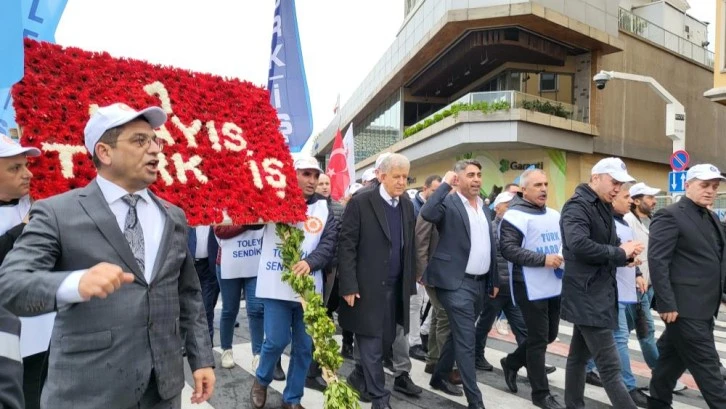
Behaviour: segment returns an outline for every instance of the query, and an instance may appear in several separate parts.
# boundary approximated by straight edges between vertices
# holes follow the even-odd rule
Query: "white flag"
[[[343,140],[343,145],[344,147],[347,165],[347,169],[350,177],[349,180],[351,184],[355,183],[355,161],[354,146],[353,127],[352,122],[347,130]]]

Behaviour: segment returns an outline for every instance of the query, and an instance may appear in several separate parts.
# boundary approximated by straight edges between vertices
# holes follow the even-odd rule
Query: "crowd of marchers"
[[[425,360],[430,387],[448,395],[465,396],[469,409],[484,409],[486,400],[477,384],[477,370],[493,371],[484,354],[489,330],[513,331],[518,348],[499,361],[507,388],[516,395],[518,370],[525,367],[534,405],[541,408],[585,408],[585,383],[602,386],[614,408],[671,408],[673,392],[686,388],[677,380],[688,369],[710,408],[726,408],[726,385],[713,334],[726,278],[725,231],[712,209],[723,175],[711,164],[698,164],[687,170],[685,197],[654,213],[658,190],[632,178],[620,158],[601,159],[559,212],[547,206],[549,181],[542,169],[529,169],[490,202],[481,196],[482,166],[475,160],[460,160],[444,176],[430,175],[419,192],[407,192],[410,163],[404,155],[385,153],[339,203],[330,198],[330,180],[313,157],[300,157],[293,163],[307,208],[307,221],[296,225],[304,231],[301,260],[291,267],[294,274],[311,276],[332,318],[336,318],[343,334],[341,355],[356,362],[346,381],[375,409],[392,408],[384,367],[394,374],[393,390],[417,397],[423,390],[411,379],[412,359]],[[306,330],[299,296],[282,280],[280,240],[274,224],[188,227],[183,211],[153,194],[148,188],[156,180],[163,143],[153,131],[168,119],[158,106],[137,111],[115,104],[99,108],[89,119],[83,139],[98,173],[88,186],[35,202],[29,197],[31,178],[27,159],[42,152],[0,136],[0,408],[181,408],[185,355],[194,377],[193,403],[202,403],[212,396],[215,384],[214,309],[221,294],[222,306],[219,328],[222,369],[240,364],[231,347],[242,298],[245,302],[254,376],[248,396],[253,408],[265,408],[271,381],[286,380],[281,407],[299,409],[306,388],[326,389],[324,372],[313,360],[314,345]],[[546,363],[546,347],[557,340],[561,319],[573,325],[566,366],[564,397],[552,393],[546,376],[556,369]],[[653,374],[646,392],[635,383],[627,344],[634,335]],[[656,343],[653,313],[659,315],[666,328]],[[290,345],[290,364],[285,371],[280,357]]]

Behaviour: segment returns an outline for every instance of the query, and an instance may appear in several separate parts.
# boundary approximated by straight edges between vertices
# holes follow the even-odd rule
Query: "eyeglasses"
[[[155,134],[152,138],[146,135],[139,135],[128,139],[130,142],[138,144],[139,147],[148,149],[153,141],[158,147],[159,151],[162,151],[164,147],[164,140],[159,138]]]

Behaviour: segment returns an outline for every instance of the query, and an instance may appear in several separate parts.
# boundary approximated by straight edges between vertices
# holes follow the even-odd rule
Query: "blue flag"
[[[10,93],[10,87],[22,78],[24,63],[23,56],[24,52],[22,38],[26,37],[49,42],[55,42],[55,32],[68,0],[1,0],[0,5],[0,32],[0,48],[3,52],[0,58],[3,62],[0,66],[0,77],[4,77],[5,70],[12,70],[19,71],[19,76],[7,84],[0,78],[0,133],[7,134],[9,129],[17,126],[15,122],[15,114]],[[14,8],[17,8],[18,20],[6,23],[5,19],[15,14]],[[15,47],[19,49],[20,54],[18,59]],[[13,29],[7,29],[6,24],[14,24],[7,26]]]
[[[297,24],[294,0],[276,0],[268,82],[268,89],[270,93],[270,102],[277,111],[280,122],[280,130],[293,153],[300,152],[312,133],[312,116],[308,90]]]
[[[5,88],[9,87],[22,78],[24,65],[23,56],[23,39],[22,11],[20,0],[7,0],[0,2],[0,31],[0,50],[3,50],[2,57],[2,63],[0,63],[0,87]]]

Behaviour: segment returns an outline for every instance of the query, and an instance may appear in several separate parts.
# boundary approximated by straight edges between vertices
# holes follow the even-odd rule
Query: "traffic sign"
[[[673,172],[669,172],[669,180],[668,184],[669,192],[673,193],[674,192],[684,192],[685,190],[686,175],[687,171],[675,171]]]
[[[673,152],[670,158],[670,163],[673,171],[681,171],[685,170],[688,166],[690,159],[689,154],[684,150],[678,150]]]

